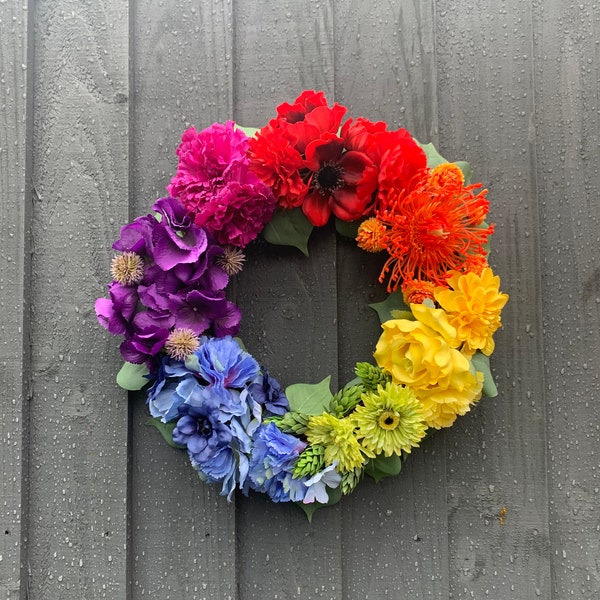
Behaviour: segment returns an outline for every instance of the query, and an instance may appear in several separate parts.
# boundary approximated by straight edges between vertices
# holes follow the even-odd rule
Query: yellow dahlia
[[[418,400],[423,404],[425,412],[424,418],[428,426],[437,428],[450,426],[457,415],[462,415],[468,411],[472,403],[480,398],[483,380],[471,370],[471,362],[458,348],[461,342],[457,338],[457,331],[448,321],[445,312],[441,309],[434,309],[422,304],[411,304],[411,309],[416,320],[396,319],[382,323],[383,332],[377,344],[374,356],[378,365],[390,373],[394,382],[409,386],[415,393]]]
[[[356,435],[368,456],[373,457],[383,452],[385,456],[400,455],[402,451],[410,453],[412,447],[417,447],[424,436],[427,428],[424,422],[424,409],[410,388],[389,382],[385,386],[379,385],[376,391],[365,392],[362,397],[362,404],[357,407],[352,415],[357,431]]]
[[[475,351],[480,350],[486,355],[490,355],[494,349],[493,333],[501,326],[500,313],[508,299],[508,295],[499,292],[500,278],[493,275],[491,268],[484,268],[479,276],[473,272],[462,274],[453,271],[447,281],[450,288],[437,287],[434,293],[436,300],[448,315],[448,321],[456,329],[458,339],[464,343],[462,350],[466,355],[471,356]]]
[[[345,418],[339,419],[328,413],[316,416],[310,416],[305,434],[311,445],[323,445],[325,449],[324,457],[326,466],[337,460],[339,473],[347,472],[361,466],[365,460],[358,441],[354,434],[354,423],[349,419]]]

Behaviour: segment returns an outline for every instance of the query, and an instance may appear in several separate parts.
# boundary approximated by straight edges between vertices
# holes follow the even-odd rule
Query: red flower
[[[320,226],[326,224],[332,212],[339,218],[345,221],[353,221],[370,212],[377,183],[377,167],[367,154],[355,150],[345,151],[344,139],[330,133],[309,144],[306,149],[306,161],[310,174],[309,183],[310,189],[302,204],[303,211],[313,225]]]

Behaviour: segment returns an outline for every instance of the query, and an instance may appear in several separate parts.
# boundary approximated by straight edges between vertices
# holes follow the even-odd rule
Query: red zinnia
[[[389,192],[386,208],[377,212],[377,219],[386,226],[386,231],[381,240],[381,245],[390,255],[384,266],[379,279],[381,283],[389,272],[388,291],[396,290],[401,280],[422,279],[444,286],[448,271],[462,269],[478,256],[485,256],[487,239],[493,232],[493,225],[484,226],[483,222],[488,210],[489,202],[485,197],[487,189],[475,194],[474,190],[479,188],[480,184],[463,187],[450,183],[443,186],[439,184],[440,178],[430,176],[429,171],[423,171],[421,177],[409,190],[394,188]]]

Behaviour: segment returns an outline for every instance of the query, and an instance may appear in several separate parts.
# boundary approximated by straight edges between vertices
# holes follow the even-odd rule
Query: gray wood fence
[[[599,174],[600,114],[600,9],[595,0],[370,0],[0,0],[0,372],[3,394],[1,417],[0,598],[37,600],[124,599],[439,599],[559,600],[600,598],[600,357]],[[311,526],[296,507],[270,504],[263,496],[237,497],[231,506],[195,476],[185,456],[162,443],[156,431],[145,427],[146,408],[141,397],[128,398],[113,381],[120,362],[116,341],[97,325],[92,301],[104,292],[113,241],[124,222],[146,211],[163,192],[176,164],[174,150],[185,127],[233,118],[245,126],[262,126],[280,103],[307,88],[321,89],[355,114],[407,127],[419,140],[436,142],[445,157],[471,161],[477,178],[488,185],[496,231],[491,261],[510,297],[492,361],[501,395],[484,401],[454,427],[427,440],[397,478],[377,484],[368,481],[336,507],[317,513]],[[245,314],[242,336],[250,349],[283,383],[318,381],[327,374],[344,384],[355,361],[369,359],[377,336],[377,318],[365,305],[384,297],[384,291],[369,283],[377,265],[327,230],[312,239],[310,261],[292,251],[255,249],[235,291]]]

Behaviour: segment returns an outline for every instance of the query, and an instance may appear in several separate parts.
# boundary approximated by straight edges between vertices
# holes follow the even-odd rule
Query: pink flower
[[[249,160],[246,155],[249,138],[241,131],[235,129],[232,120],[222,124],[215,124],[198,133],[193,126],[184,132],[181,143],[177,150],[179,161],[177,172],[166,190],[183,204],[196,223],[211,232],[220,244],[244,247],[257,236],[272,216],[275,206],[275,199],[270,189],[249,168]]]

